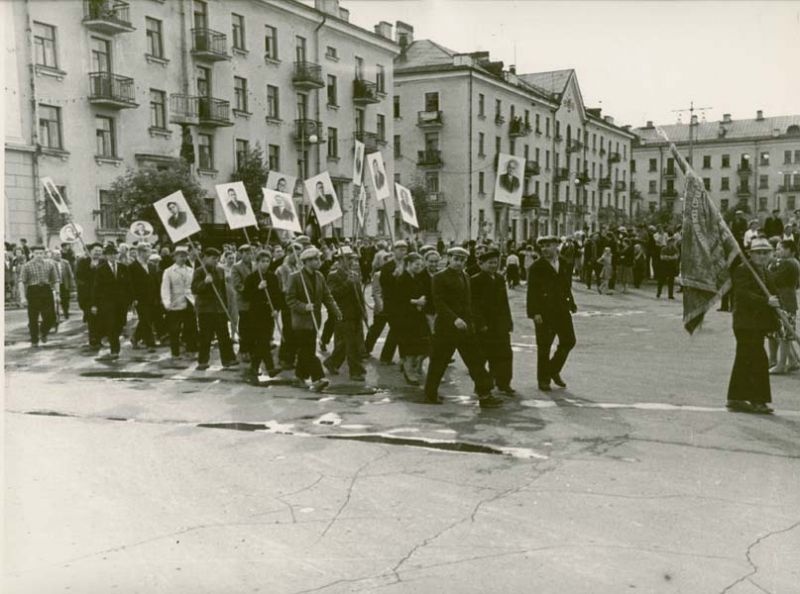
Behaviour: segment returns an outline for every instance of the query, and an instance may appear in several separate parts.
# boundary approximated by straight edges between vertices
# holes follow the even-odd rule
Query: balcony
[[[111,35],[127,32],[131,32],[135,30],[130,20],[129,11],[129,3],[121,0],[84,0],[84,15],[83,22],[85,26],[91,30],[102,34]]]
[[[580,174],[576,178],[579,185],[585,186],[591,183],[592,179],[586,170]]]
[[[430,149],[418,151],[418,156],[417,165],[420,167],[427,167],[436,168],[441,167],[443,163],[440,150]]]
[[[418,111],[418,121],[417,125],[422,128],[440,128],[443,124],[443,116],[442,111]]]
[[[296,143],[301,146],[310,145],[317,143],[324,142],[323,137],[323,127],[322,122],[303,118],[295,120],[294,138]],[[316,143],[311,142],[311,136],[316,136]]]
[[[525,176],[526,178],[534,176],[538,176],[540,173],[540,167],[538,162],[534,161],[526,161],[525,166]]]
[[[752,172],[752,170],[749,162],[741,162],[737,167],[737,173],[743,176],[749,176]]]
[[[667,167],[662,170],[662,176],[666,179],[675,179],[677,175],[677,170],[673,167]]]
[[[619,163],[621,160],[621,156],[619,152],[610,152],[608,158],[609,163]]]
[[[496,125],[501,125],[506,122],[505,121],[505,117],[498,113],[495,116],[494,120]]]
[[[292,77],[292,82],[295,88],[302,91],[307,91],[315,89],[323,88],[325,84],[322,77],[322,69],[320,65],[309,61],[295,61]]]
[[[362,106],[379,103],[381,99],[378,94],[377,84],[376,83],[356,78],[353,83],[353,101],[355,105]]]
[[[361,131],[357,130],[354,134],[354,138],[365,144],[365,154],[376,152],[379,150],[378,145],[378,137],[377,133]]]
[[[634,189],[631,190],[631,194],[630,196],[631,200],[643,200],[643,196],[641,192],[641,191]]]
[[[604,156],[606,154],[606,150],[604,148],[600,148],[599,153],[600,156]]]
[[[170,94],[170,122],[175,124],[184,125],[196,125],[198,122],[198,107],[199,97],[182,94]]]
[[[445,197],[443,192],[431,192],[426,194],[424,200],[421,205],[423,209],[438,210],[446,206]]]
[[[229,60],[230,56],[227,53],[227,39],[225,34],[206,28],[195,28],[191,30],[192,36],[192,55],[198,60],[210,62]]]
[[[563,141],[563,136],[560,134],[556,134],[554,137],[554,141],[557,143],[559,143]]]
[[[614,187],[614,191],[617,192],[621,192],[626,190],[627,188],[627,183],[624,181],[616,181]]]
[[[605,190],[610,189],[612,185],[612,181],[610,177],[604,177],[599,180],[598,184],[598,188],[601,190]]]
[[[515,117],[510,121],[509,128],[509,136],[513,138],[527,136],[531,134],[532,130],[530,123],[526,121],[521,117]]]
[[[780,185],[778,188],[778,192],[800,192],[800,182],[796,183],[787,185]]]
[[[555,182],[558,183],[565,182],[569,181],[570,177],[570,173],[568,169],[563,167],[556,169],[555,178]]]
[[[90,89],[89,100],[90,104],[116,109],[133,108],[139,106],[135,101],[135,88],[134,79],[106,72],[89,73],[90,81]]]
[[[670,199],[674,199],[678,197],[678,193],[677,190],[673,189],[666,189],[662,191],[661,196],[664,198]]]
[[[552,206],[553,213],[554,215],[558,215],[562,214],[566,212],[566,203],[564,202],[554,202]]]
[[[568,145],[567,149],[567,153],[579,152],[580,151],[584,148],[584,144],[581,141],[575,140]]]
[[[747,186],[741,186],[737,188],[737,192],[736,193],[737,197],[748,197],[752,195],[752,193],[751,189]]]
[[[530,194],[522,197],[521,206],[522,209],[531,209],[538,208],[542,205],[538,194]]]
[[[219,127],[232,126],[233,124],[230,118],[230,103],[227,101],[210,97],[198,97],[198,122],[200,126]]]

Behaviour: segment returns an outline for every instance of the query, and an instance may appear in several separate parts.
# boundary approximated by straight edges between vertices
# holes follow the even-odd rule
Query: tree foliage
[[[263,151],[258,143],[253,148],[249,148],[243,155],[239,156],[239,167],[231,176],[230,182],[243,181],[247,194],[250,199],[254,212],[259,213],[261,205],[262,190],[266,185],[268,173],[268,169],[264,159]]]

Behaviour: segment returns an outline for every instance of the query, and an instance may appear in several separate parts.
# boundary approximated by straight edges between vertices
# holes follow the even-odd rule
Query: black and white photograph
[[[300,223],[292,197],[290,194],[263,188],[263,201],[261,211],[269,215],[271,221],[272,227],[279,229],[301,233],[302,229]]]
[[[248,196],[243,182],[233,182],[225,184],[219,184],[215,186],[216,193],[229,226],[232,229],[237,229],[256,226],[257,222]]]
[[[524,177],[525,159],[508,154],[500,153],[498,156],[498,162],[497,175],[494,193],[494,201],[517,206],[521,205]]]
[[[800,60],[800,1],[419,0],[0,0],[4,50],[3,173],[5,264],[3,414],[3,594],[800,594]]]

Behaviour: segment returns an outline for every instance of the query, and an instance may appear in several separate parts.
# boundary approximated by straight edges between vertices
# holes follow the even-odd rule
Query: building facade
[[[513,66],[504,70],[502,62],[492,62],[486,52],[459,54],[428,40],[413,41],[413,27],[398,21],[395,29],[401,52],[395,62],[394,117],[395,121],[394,158],[397,177],[403,184],[416,189],[418,211],[424,234],[459,241],[487,236],[499,240],[525,241],[546,233],[565,234],[584,228],[594,229],[604,221],[604,208],[613,205],[615,217],[632,209],[627,187],[630,144],[634,136],[595,110],[585,109],[574,70],[517,75]],[[521,207],[511,207],[493,201],[499,153],[523,156],[526,162]]]
[[[787,217],[800,206],[800,115],[767,117],[759,109],[755,118],[739,120],[726,113],[721,121],[700,122],[695,118],[691,124],[656,126],[651,122],[634,130],[638,138],[634,145],[631,164],[634,186],[649,211],[663,209],[677,213],[682,210],[680,173],[670,153],[669,144],[661,134],[661,130],[690,161],[697,174],[701,177],[713,200],[722,211],[737,208],[756,215],[763,220],[772,210],[779,210]]]
[[[7,241],[35,237],[53,243],[58,230],[47,227],[47,207],[39,180],[49,175],[64,192],[76,220],[93,240],[120,236],[119,215],[106,190],[128,167],[160,166],[179,156],[183,144],[193,145],[194,172],[207,192],[207,223],[225,222],[215,198],[214,185],[229,181],[244,151],[260,144],[269,168],[304,179],[327,170],[332,177],[346,216],[337,224],[341,233],[351,233],[353,222],[353,139],[368,137],[379,148],[394,135],[391,115],[392,61],[399,51],[385,22],[370,32],[354,25],[336,0],[317,0],[314,7],[294,0],[147,0],[90,0],[84,1],[26,0],[2,4],[8,33],[7,64],[13,66],[12,91],[6,91],[8,137],[6,144]],[[309,210],[299,183],[294,195],[299,209]],[[377,216],[367,220],[368,232],[377,230]],[[260,208],[261,196],[250,196],[256,210]],[[386,160],[388,175],[393,175],[391,159]]]

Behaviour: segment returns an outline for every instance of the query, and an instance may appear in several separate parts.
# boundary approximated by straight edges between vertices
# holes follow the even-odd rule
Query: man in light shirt
[[[754,219],[750,221],[748,230],[744,234],[743,244],[745,249],[749,249],[753,240],[758,237],[760,232],[759,227],[759,223],[758,219]]]
[[[180,354],[180,339],[183,334],[187,352],[192,353],[197,351],[197,325],[191,289],[193,270],[188,264],[188,249],[183,246],[177,246],[174,252],[174,263],[164,271],[161,287],[161,299],[166,312],[166,316],[170,339],[171,356],[176,359]]]

